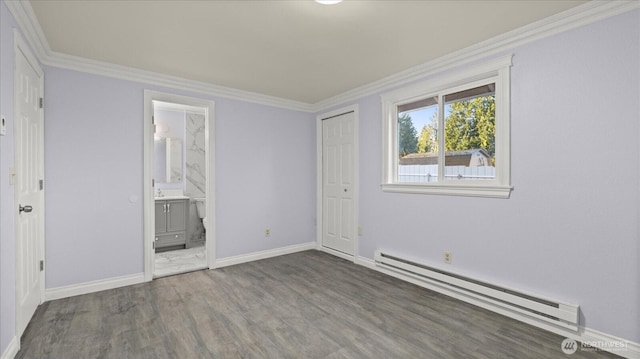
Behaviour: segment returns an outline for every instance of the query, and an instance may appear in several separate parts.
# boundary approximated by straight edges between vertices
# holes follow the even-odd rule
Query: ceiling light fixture
[[[341,0],[314,0],[318,3],[325,5],[330,5],[337,4],[343,1]]]

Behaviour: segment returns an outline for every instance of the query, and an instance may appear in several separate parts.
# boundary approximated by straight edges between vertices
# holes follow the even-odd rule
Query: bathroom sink
[[[189,199],[189,197],[182,195],[178,195],[176,196],[169,196],[155,197],[155,200],[176,200],[185,199]]]

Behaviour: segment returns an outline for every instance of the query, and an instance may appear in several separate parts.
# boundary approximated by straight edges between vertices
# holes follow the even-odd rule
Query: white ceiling
[[[518,0],[382,1],[347,0],[337,5],[320,5],[311,0],[199,1],[177,0],[169,1],[31,0],[31,4],[52,51],[272,96],[312,104],[426,62],[587,2],[583,0]]]

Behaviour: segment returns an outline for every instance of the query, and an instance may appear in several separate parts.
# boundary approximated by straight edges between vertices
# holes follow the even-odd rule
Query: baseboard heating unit
[[[555,327],[561,327],[578,331],[579,306],[536,296],[451,273],[435,268],[427,266],[383,252],[376,250],[375,255],[376,266],[389,270],[414,283],[467,302],[528,323],[534,325],[548,329]]]

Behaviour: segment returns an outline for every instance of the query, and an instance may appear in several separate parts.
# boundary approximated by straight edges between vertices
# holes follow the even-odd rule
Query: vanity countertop
[[[169,196],[155,197],[155,200],[179,200],[188,199],[190,198],[188,196],[180,195],[177,196]]]

